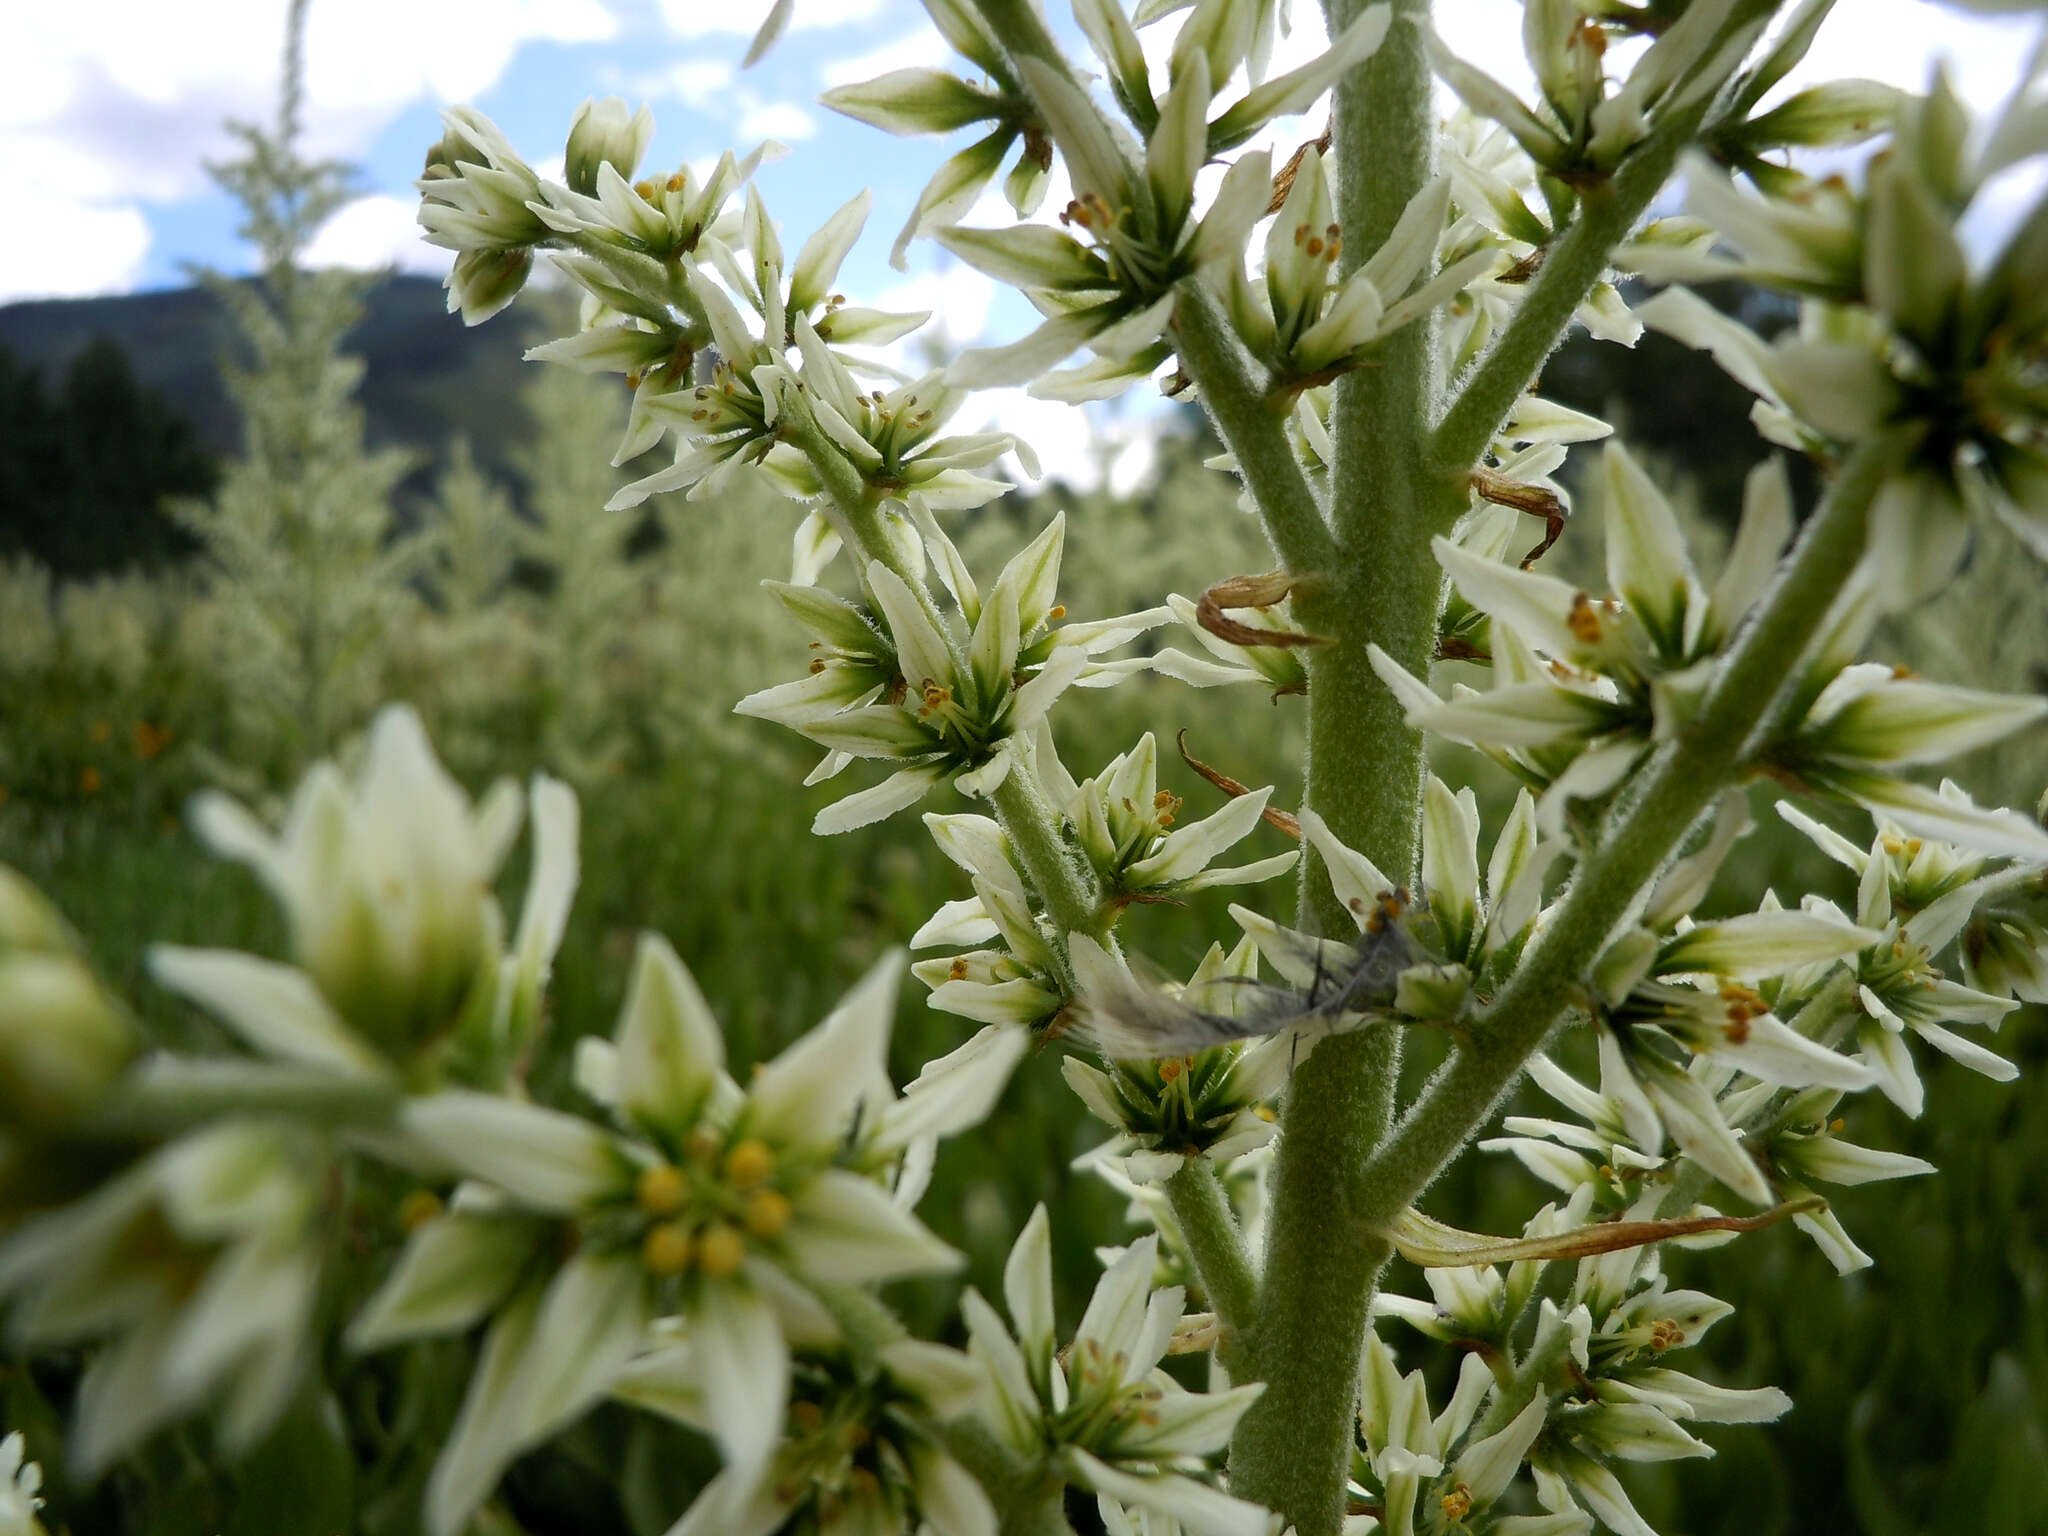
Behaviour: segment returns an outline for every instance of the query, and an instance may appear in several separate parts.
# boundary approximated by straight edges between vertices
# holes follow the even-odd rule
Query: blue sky
[[[771,209],[796,241],[863,185],[876,197],[867,237],[848,262],[840,285],[862,302],[940,310],[956,340],[1017,334],[1032,318],[1026,305],[966,270],[945,267],[929,243],[913,248],[908,277],[887,267],[889,245],[928,174],[956,144],[891,138],[817,106],[824,87],[947,58],[916,0],[797,0],[795,29],[761,66],[742,73],[737,64],[769,0],[311,0],[307,129],[313,147],[358,165],[360,194],[322,233],[312,254],[321,262],[445,272],[446,256],[418,242],[411,185],[443,105],[468,100],[490,114],[543,173],[558,157],[573,108],[587,96],[617,93],[652,105],[660,126],[647,164],[667,168],[775,137],[793,151],[759,175]],[[201,162],[228,151],[221,118],[270,115],[285,0],[73,0],[65,5],[0,0],[0,192],[16,223],[0,250],[0,301],[179,285],[194,262],[234,271],[248,266],[232,206],[209,185]],[[1856,74],[1921,88],[1936,52],[1949,56],[1965,96],[1987,105],[2008,89],[2041,24],[2035,17],[1974,18],[1926,0],[1841,0],[1797,81]],[[1518,0],[1437,0],[1438,26],[1453,45],[1510,83],[1522,83]],[[1295,27],[1276,68],[1309,56],[1322,42],[1315,0],[1294,0]],[[1271,140],[1288,148],[1321,124],[1277,123]],[[1045,0],[1056,25],[1074,37],[1067,0]],[[969,222],[1007,221],[992,197]]]

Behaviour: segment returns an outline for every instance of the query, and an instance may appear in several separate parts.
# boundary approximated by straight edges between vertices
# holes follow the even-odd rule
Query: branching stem
[[[1581,866],[1568,893],[1478,1027],[1474,1042],[1440,1069],[1370,1165],[1361,1219],[1370,1226],[1384,1224],[1414,1201],[1487,1118],[1551,1029],[1641,888],[1653,879],[1699,817],[1736,774],[1756,726],[1810,646],[1866,549],[1871,503],[1911,440],[1892,433],[1869,440],[1855,452],[1803,532],[1788,563],[1744,628],[1690,727],[1659,750],[1639,776],[1639,788],[1598,849]]]

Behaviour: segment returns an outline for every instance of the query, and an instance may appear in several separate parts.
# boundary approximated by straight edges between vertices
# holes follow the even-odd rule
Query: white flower
[[[1174,824],[1182,799],[1157,787],[1157,743],[1148,731],[1129,752],[1112,760],[1098,775],[1082,782],[1063,809],[1111,901],[1167,898],[1213,886],[1256,883],[1286,872],[1296,864],[1298,853],[1288,852],[1241,866],[1215,869],[1209,866],[1220,853],[1254,832],[1270,799],[1270,788],[1237,797],[1208,817],[1181,827]]]
[[[597,190],[600,167],[609,164],[620,177],[630,179],[654,132],[653,112],[644,105],[630,115],[625,102],[615,95],[600,101],[587,99],[573,117],[565,151],[565,178],[571,191],[588,196]]]
[[[437,1466],[427,1497],[435,1531],[456,1531],[511,1457],[571,1420],[609,1389],[662,1311],[680,1312],[700,1364],[710,1422],[730,1462],[752,1474],[769,1454],[783,1419],[791,1359],[775,1302],[782,1271],[807,1284],[859,1284],[950,1268],[958,1259],[874,1180],[841,1165],[852,1129],[869,1113],[885,1120],[866,1146],[866,1165],[879,1168],[882,1153],[972,1123],[994,1099],[984,1085],[953,1101],[928,1095],[895,1112],[884,1063],[900,961],[883,961],[821,1024],[759,1070],[744,1091],[727,1076],[718,1025],[687,971],[661,939],[643,938],[613,1042],[586,1042],[577,1077],[620,1122],[616,1134],[555,1110],[481,1094],[443,1093],[410,1102],[401,1121],[409,1134],[467,1176],[503,1191],[503,1213],[538,1218],[575,1237],[573,1257],[505,1292],[506,1254],[531,1241],[526,1227],[457,1211],[425,1228],[356,1327],[360,1347],[493,1318],[458,1429]]]
[[[1281,1524],[1277,1516],[1220,1492],[1180,1471],[1223,1449],[1241,1415],[1264,1388],[1258,1384],[1212,1393],[1189,1393],[1158,1367],[1182,1313],[1181,1289],[1151,1290],[1158,1240],[1150,1234],[1133,1244],[1104,1272],[1071,1345],[1058,1349],[1054,1325],[1049,1217],[1040,1205],[1020,1236],[1005,1269],[1004,1292],[1013,1324],[1007,1329],[991,1306],[970,1288],[962,1302],[974,1356],[990,1372],[994,1400],[984,1412],[999,1435],[1018,1454],[1034,1459],[1048,1456],[1069,1481],[1120,1501],[1171,1515],[1190,1536],[1273,1536]]]
[[[1121,1134],[1088,1157],[1118,1161],[1133,1182],[1146,1183],[1172,1176],[1187,1157],[1200,1156],[1222,1163],[1257,1150],[1271,1140],[1276,1130],[1270,1102],[1283,1088],[1297,1053],[1291,1038],[1275,1037],[1256,1041],[1227,1043],[1187,1055],[1148,1060],[1107,1057],[1099,1068],[1071,1055],[1061,1062],[1062,1075],[1095,1116]],[[1258,953],[1248,937],[1228,955],[1214,944],[1181,992],[1201,998],[1202,1007],[1230,1014],[1255,1004]],[[1081,1000],[1078,1011],[1083,1036],[1090,1034],[1104,992],[1139,986],[1101,944],[1078,934],[1070,940]]]
[[[1597,599],[1552,575],[1516,568],[1505,556],[1439,537],[1435,552],[1465,601],[1489,620],[1483,657],[1491,662],[1494,683],[1486,693],[1460,687],[1446,701],[1380,650],[1371,652],[1378,675],[1405,703],[1410,724],[1485,751],[1523,780],[1545,788],[1540,824],[1554,836],[1570,800],[1603,798],[1621,782],[1653,743],[1682,729],[1712,676],[1714,659],[1762,591],[1792,530],[1790,490],[1781,464],[1760,465],[1747,482],[1741,527],[1720,576],[1709,589],[1693,565],[1670,503],[1625,449],[1611,443],[1605,452],[1609,597]],[[1486,526],[1474,519],[1467,538]]]
[[[251,866],[285,911],[295,959],[331,1011],[369,1042],[400,1057],[451,1025],[476,989],[493,987],[503,924],[490,887],[520,826],[523,800],[514,784],[501,780],[475,808],[437,761],[416,715],[406,706],[390,706],[372,724],[360,769],[351,780],[330,762],[316,765],[299,785],[280,833],[270,833],[242,806],[215,791],[198,796],[191,811],[195,831],[215,852]]]
[[[101,1101],[137,1052],[134,1030],[123,1012],[99,985],[56,912],[24,878],[0,864],[0,1105],[13,1129],[52,1129],[75,1119]]]
[[[1007,776],[1019,752],[1033,752],[1039,726],[1053,702],[1089,668],[1092,640],[1066,644],[1056,624],[1064,612],[1054,601],[1065,528],[1063,515],[1009,561],[986,598],[951,571],[959,611],[972,627],[964,643],[902,577],[876,560],[864,572],[873,607],[865,620],[876,638],[854,637],[866,651],[819,660],[809,680],[753,694],[735,706],[737,712],[777,720],[829,749],[825,777],[856,757],[900,764],[885,782],[845,798],[818,814],[813,830],[829,834],[854,829],[912,806],[949,777],[963,792],[991,795]],[[869,685],[887,667],[886,693]],[[879,640],[890,652],[886,659],[873,648]],[[1138,632],[1130,627],[1111,644]]]
[[[1473,111],[1499,121],[1535,161],[1567,180],[1607,174],[1662,125],[1713,95],[1743,61],[1768,19],[1767,14],[1727,30],[1738,9],[1733,0],[1710,0],[1688,7],[1634,63],[1619,87],[1611,90],[1603,68],[1609,29],[1626,29],[1626,19],[1599,26],[1575,3],[1538,0],[1529,6],[1524,27],[1524,46],[1541,90],[1542,110],[1532,110],[1499,82],[1451,52],[1441,39],[1431,35],[1432,59],[1440,75]]]
[[[323,1191],[331,1172],[331,1147],[319,1132],[279,1121],[225,1120],[169,1144],[77,1203],[18,1224],[0,1244],[0,1293],[8,1302],[9,1326],[17,1345],[43,1350],[101,1341],[79,1385],[72,1465],[92,1477],[165,1425],[207,1406],[215,1408],[225,1447],[234,1451],[252,1446],[292,1401],[309,1354],[327,1241],[320,1219]]]
[[[967,1356],[937,1345],[904,1338],[882,1348],[877,1369],[863,1370],[842,1349],[818,1345],[799,1351],[793,1366],[792,1394],[780,1439],[763,1467],[730,1466],[714,1477],[671,1531],[671,1536],[762,1536],[811,1523],[824,1532],[928,1530],[956,1536],[996,1536],[999,1516],[979,1482],[927,1435],[927,1425],[968,1411],[984,1389],[985,1376]],[[623,1398],[671,1415],[699,1430],[710,1428],[698,1398],[701,1378],[687,1344],[660,1350],[632,1366]]]
[[[945,905],[912,937],[911,948],[977,946],[1000,936],[1002,948],[971,948],[955,956],[916,962],[912,972],[932,990],[932,1007],[986,1023],[1038,1027],[1048,1024],[1068,1000],[1065,973],[1051,924],[1034,912],[1028,890],[1013,861],[1009,841],[996,821],[980,816],[926,814],[925,823],[943,853],[970,875],[974,895]]]

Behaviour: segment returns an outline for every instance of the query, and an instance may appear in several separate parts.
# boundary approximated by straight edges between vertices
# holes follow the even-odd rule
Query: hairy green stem
[[[1580,979],[1622,921],[1639,890],[1652,880],[1722,789],[1737,776],[1753,733],[1811,643],[1866,549],[1870,506],[1910,439],[1889,433],[1859,447],[1803,532],[1789,561],[1735,642],[1694,721],[1657,751],[1638,779],[1640,787],[1596,852],[1584,862],[1559,908],[1477,1027],[1473,1041],[1440,1069],[1370,1165],[1366,1199],[1357,1213],[1365,1229],[1382,1226],[1415,1200],[1492,1112],[1580,987]]]
[[[1218,1354],[1233,1358],[1237,1353],[1237,1341],[1252,1317],[1257,1303],[1257,1282],[1226,1193],[1212,1163],[1205,1158],[1188,1158],[1166,1184],[1166,1192],[1210,1307],[1226,1334]]]
[[[1335,552],[1322,508],[1286,434],[1287,407],[1276,403],[1257,377],[1255,365],[1238,342],[1213,293],[1193,283],[1183,290],[1175,309],[1174,332],[1178,356],[1249,489],[1276,555],[1290,572],[1313,572],[1324,566]]]
[[[1339,547],[1316,581],[1296,593],[1295,611],[1304,628],[1333,639],[1309,656],[1309,739],[1305,799],[1342,839],[1400,879],[1413,877],[1424,766],[1421,741],[1370,669],[1367,647],[1376,643],[1420,670],[1432,654],[1443,587],[1428,539],[1463,507],[1463,495],[1432,484],[1418,471],[1440,379],[1435,325],[1425,320],[1400,333],[1376,367],[1356,370],[1338,383],[1333,413],[1332,520]],[[1357,1390],[1357,1359],[1379,1275],[1392,1251],[1382,1236],[1359,1240],[1355,1221],[1369,1160],[1391,1121],[1400,1036],[1389,1029],[1325,1039],[1294,1074],[1277,1149],[1258,1314],[1246,1342],[1248,1368],[1268,1389],[1240,1422],[1231,1450],[1232,1491],[1282,1512],[1302,1536],[1334,1536],[1341,1524]],[[1333,148],[1346,269],[1370,255],[1433,170],[1436,135],[1431,76],[1422,43],[1430,22],[1428,0],[1403,0],[1386,41],[1368,64],[1339,83],[1333,112]],[[1311,852],[1303,862],[1300,914],[1304,926],[1331,936],[1354,931]],[[1363,7],[1352,0],[1331,6],[1333,31]]]
[[[1045,797],[1028,760],[1020,753],[991,799],[1027,877],[1052,919],[1063,932],[1101,935],[1107,931],[1107,915],[1098,880],[1080,853],[1061,835],[1059,814]]]

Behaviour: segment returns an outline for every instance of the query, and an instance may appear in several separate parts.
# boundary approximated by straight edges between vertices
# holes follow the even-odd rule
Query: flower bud
[[[472,988],[496,966],[503,924],[489,887],[521,820],[522,798],[510,784],[500,785],[475,808],[435,758],[417,717],[405,707],[384,710],[372,727],[362,767],[351,784],[330,763],[315,766],[297,792],[281,833],[274,835],[225,795],[205,794],[193,806],[194,830],[219,853],[249,863],[287,911],[295,957],[336,1011],[374,1044],[400,1057],[452,1024]]]
[[[565,176],[570,189],[587,197],[596,194],[600,166],[608,161],[629,182],[654,132],[654,118],[646,105],[630,115],[623,99],[613,95],[600,101],[588,99],[578,110],[570,128],[565,154]]]
[[[460,311],[466,326],[479,324],[506,308],[523,288],[532,270],[533,258],[529,248],[469,250],[458,255],[447,280],[450,312]]]
[[[37,1128],[53,1128],[91,1109],[125,1067],[135,1050],[128,1024],[82,963],[68,954],[18,951],[0,957],[0,1117]]]
[[[31,951],[65,953],[76,951],[76,943],[61,916],[33,884],[11,868],[0,864],[0,953],[17,949]]]

